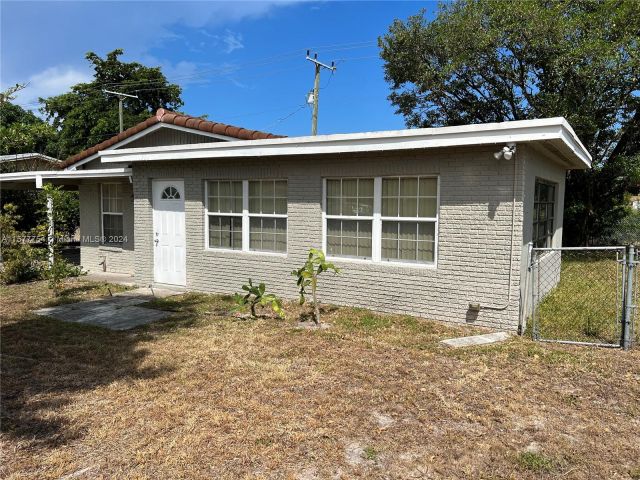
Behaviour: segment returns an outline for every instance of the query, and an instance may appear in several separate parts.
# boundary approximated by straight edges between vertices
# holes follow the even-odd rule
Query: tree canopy
[[[12,88],[4,92],[0,92],[0,155],[35,152],[40,153],[49,153],[51,142],[56,138],[56,132],[54,128],[31,112],[26,110],[19,106],[11,103],[12,97],[10,93]]]
[[[43,104],[42,112],[51,123],[59,132],[55,147],[57,156],[62,159],[119,133],[118,101],[115,96],[104,93],[104,89],[138,96],[138,100],[127,98],[124,102],[124,129],[130,127],[146,119],[159,108],[177,109],[184,104],[181,99],[181,89],[178,85],[169,83],[159,67],[148,67],[136,62],[123,62],[118,58],[124,53],[120,48],[108,53],[104,59],[92,52],[86,53],[86,59],[92,64],[94,71],[94,80],[88,83],[81,83],[72,87],[70,92],[40,100]]]
[[[624,214],[623,199],[632,177],[640,166],[640,2],[629,0],[574,1],[524,0],[507,4],[498,0],[458,0],[448,4],[442,4],[435,19],[427,21],[424,11],[404,21],[396,20],[379,42],[385,66],[385,76],[391,87],[390,101],[404,117],[408,127],[430,127],[561,116],[567,119],[593,157],[593,171],[573,171],[568,176],[564,233],[567,244],[583,244],[593,241]]]

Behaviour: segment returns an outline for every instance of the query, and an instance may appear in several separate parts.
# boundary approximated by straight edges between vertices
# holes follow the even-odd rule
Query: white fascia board
[[[130,168],[113,168],[109,169],[77,170],[76,171],[62,170],[42,171],[20,172],[15,172],[0,174],[0,183],[5,183],[31,181],[36,181],[37,178],[45,179],[98,179],[103,178],[126,177],[131,176],[132,173]]]
[[[565,120],[560,117],[556,118],[424,129],[412,129],[406,130],[284,138],[216,143],[114,150],[101,152],[103,163],[200,159],[301,155],[386,151],[435,148],[527,142],[546,141],[555,143],[560,142],[565,145],[564,151],[568,154],[570,163],[576,168],[588,168],[590,164],[590,157]]]
[[[196,129],[159,122],[109,147],[103,151],[100,151],[82,160],[67,167],[65,170],[73,171],[78,167],[100,157],[103,152],[113,150],[128,144],[162,128],[175,130],[217,139],[224,141],[239,141],[235,138],[198,130]]]

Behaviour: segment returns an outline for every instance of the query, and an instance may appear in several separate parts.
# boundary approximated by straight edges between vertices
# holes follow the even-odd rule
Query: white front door
[[[184,180],[153,180],[152,186],[153,204],[153,216],[154,280],[158,283],[186,286],[186,248],[185,225],[184,192]]]

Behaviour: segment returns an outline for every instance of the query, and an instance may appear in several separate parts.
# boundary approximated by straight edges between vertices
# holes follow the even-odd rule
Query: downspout
[[[477,310],[481,310],[504,311],[512,305],[512,287],[513,265],[515,230],[516,195],[517,181],[517,151],[514,150],[514,155],[512,159],[513,163],[513,174],[512,197],[511,228],[510,263],[509,261],[508,291],[507,302],[503,305],[478,305]]]

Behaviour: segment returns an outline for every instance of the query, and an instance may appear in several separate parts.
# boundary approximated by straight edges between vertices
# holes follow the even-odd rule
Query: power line
[[[306,104],[302,104],[292,112],[281,118],[280,118],[273,123],[263,128],[262,130],[267,130],[273,127],[274,126],[279,124],[296,114],[307,106]]]
[[[292,51],[238,64],[201,70],[190,74],[176,76],[171,79],[153,81],[147,80],[143,80],[131,82],[106,82],[97,84],[85,89],[84,92],[93,90],[99,91],[105,88],[118,88],[127,90],[131,87],[142,86],[161,85],[205,76],[207,74],[215,74],[211,76],[222,76],[231,74],[236,71],[249,67],[260,66],[264,66],[281,62],[298,56],[304,49],[291,50]],[[351,43],[328,45],[313,48],[316,50],[323,49],[327,51],[336,51],[368,48],[376,45],[376,41],[364,41]],[[40,105],[40,102],[29,102],[22,104],[16,104],[19,106]],[[173,88],[168,86],[162,88]]]

